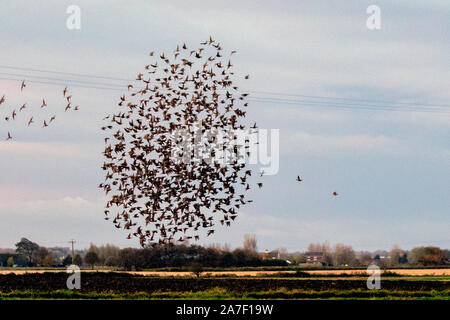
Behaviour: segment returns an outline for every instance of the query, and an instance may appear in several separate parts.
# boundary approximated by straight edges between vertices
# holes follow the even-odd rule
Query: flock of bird
[[[179,241],[199,240],[202,233],[211,235],[217,222],[228,227],[236,218],[241,207],[252,201],[245,196],[252,187],[252,170],[248,169],[243,159],[250,156],[250,139],[246,137],[244,145],[236,145],[238,131],[245,130],[251,134],[257,132],[256,123],[247,129],[244,123],[247,93],[240,93],[231,61],[231,57],[236,51],[225,54],[220,44],[210,37],[197,48],[190,49],[185,44],[178,46],[170,55],[149,53],[152,60],[136,78],[139,84],[129,84],[127,93],[122,95],[118,104],[119,110],[105,117],[106,124],[101,128],[105,133],[104,162],[102,168],[105,173],[105,180],[98,186],[105,191],[107,199],[104,212],[106,220],[112,220],[116,228],[128,230],[128,238],[137,237],[142,246]],[[61,94],[67,102],[64,111],[79,110],[78,106],[72,107],[71,97],[66,86]],[[21,107],[8,112],[5,121],[14,121],[27,106],[25,102]],[[47,127],[57,119],[54,115],[48,119],[44,119],[42,127]],[[27,126],[34,124],[35,116],[31,116],[27,122]],[[28,85],[23,80],[20,87],[21,93]],[[39,110],[47,107],[47,102],[43,99]],[[228,133],[219,139],[216,134],[220,131]],[[0,106],[7,102],[4,95],[0,100]],[[263,182],[255,182],[258,189],[263,187]],[[198,149],[207,150],[198,157]],[[303,182],[302,178],[297,175],[296,182]],[[12,140],[12,136],[9,131],[7,140]],[[256,179],[264,176],[263,170]],[[331,195],[339,196],[335,190]],[[207,138],[195,140],[198,136]]]
[[[6,116],[4,116],[4,121],[8,122],[17,120],[23,112],[24,110],[29,108],[27,103],[23,103],[20,107],[12,108],[6,111]],[[62,94],[66,102],[65,109],[64,107],[65,113],[71,109],[75,111],[79,110],[79,106],[72,106],[71,95],[69,95],[68,88],[66,87],[62,90]],[[56,114],[46,119],[42,119],[42,128],[49,127],[56,119]],[[27,127],[30,127],[36,120],[36,115],[32,115],[31,117],[27,117],[26,120]],[[48,105],[44,97],[38,110],[47,109]],[[29,85],[24,79],[20,86],[20,92],[23,92],[25,88]],[[7,103],[7,98],[4,94],[0,99],[0,107]],[[8,141],[13,139],[12,132],[8,131],[6,140]]]
[[[106,220],[111,219],[117,228],[129,230],[128,238],[137,237],[142,246],[176,241],[181,242],[193,239],[198,240],[202,231],[208,236],[214,233],[214,225],[218,222],[228,227],[237,216],[239,208],[253,200],[247,200],[246,193],[251,187],[250,178],[252,173],[241,160],[245,155],[237,147],[232,147],[232,152],[218,155],[218,150],[225,150],[237,140],[235,131],[246,129],[242,121],[246,114],[246,93],[241,93],[235,84],[230,57],[235,51],[226,56],[220,44],[210,38],[197,48],[189,50],[186,44],[178,46],[171,55],[149,53],[153,60],[136,79],[142,84],[139,88],[128,84],[128,93],[120,98],[119,111],[106,117],[107,124],[101,129],[106,131],[103,169],[105,173],[105,181],[99,185],[108,196],[105,210]],[[195,157],[195,148],[202,148],[209,151],[206,157]],[[197,134],[209,136],[201,141],[202,147],[193,142]],[[213,134],[219,130],[227,133],[219,143]],[[244,151],[250,157],[250,140],[246,139]],[[260,181],[258,187],[263,187]]]
[[[251,202],[245,195],[251,188],[250,178],[252,173],[241,160],[246,156],[250,157],[250,139],[245,138],[244,151],[236,145],[236,131],[246,129],[243,120],[246,115],[246,93],[240,93],[239,88],[235,83],[235,78],[230,58],[236,51],[225,54],[220,44],[210,38],[197,48],[189,49],[185,44],[177,46],[173,53],[156,55],[151,51],[149,55],[153,59],[136,78],[140,85],[127,85],[128,93],[120,96],[119,111],[105,117],[106,124],[101,128],[106,132],[103,169],[105,173],[105,181],[100,184],[107,197],[105,210],[106,220],[112,220],[116,228],[128,230],[128,240],[136,236],[142,246],[173,242],[199,240],[201,232],[212,235],[216,222],[229,227],[235,219],[241,206]],[[229,133],[218,142],[216,134],[219,130]],[[199,148],[208,151],[198,158],[195,151]],[[194,139],[198,134],[208,136],[202,140]],[[257,130],[256,122],[248,131]],[[256,182],[259,188],[263,187],[263,182]],[[220,153],[227,149],[231,149],[231,153]],[[302,182],[301,178],[297,175],[297,181]]]

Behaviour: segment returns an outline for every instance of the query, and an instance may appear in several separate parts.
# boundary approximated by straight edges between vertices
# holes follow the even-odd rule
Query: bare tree
[[[308,246],[308,251],[311,252],[322,252],[322,245],[319,243],[310,243]]]
[[[244,249],[249,251],[256,252],[257,252],[257,243],[256,236],[254,235],[246,234],[244,237]]]
[[[47,248],[44,247],[40,247],[34,252],[33,256],[34,260],[36,263],[36,264],[40,266],[44,266],[44,261],[46,257],[50,254]]]
[[[334,263],[334,265],[338,266],[341,265],[352,265],[356,260],[355,254],[354,251],[350,245],[338,244],[337,245],[336,243],[333,257]]]
[[[332,265],[333,263],[333,251],[328,241],[326,241],[322,244],[318,243],[313,243],[309,244],[308,249],[308,251],[313,252],[321,252],[323,255],[323,261],[321,261],[327,265]]]
[[[224,244],[217,243],[213,243],[209,245],[208,244],[207,248],[210,248],[215,250],[219,252],[230,252],[230,245],[226,243]]]
[[[105,264],[107,260],[111,261],[117,259],[119,254],[120,248],[111,244],[101,245],[102,246],[97,246],[91,243],[89,248],[88,251],[90,252],[94,252],[97,254],[98,258],[98,263],[101,264]],[[112,259],[107,259],[110,258]]]
[[[401,256],[403,255],[403,252],[398,245],[394,245],[390,252],[390,264],[394,266],[399,264]]]
[[[190,269],[193,274],[198,278],[200,277],[202,272],[203,272],[203,267],[199,262],[195,262],[191,264]]]

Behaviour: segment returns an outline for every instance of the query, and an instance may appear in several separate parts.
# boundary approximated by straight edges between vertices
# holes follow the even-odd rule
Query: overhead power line
[[[78,73],[73,73],[57,71],[39,69],[27,68],[12,66],[10,66],[0,65],[0,68],[7,69],[17,70],[28,71],[44,73],[49,73],[65,75],[81,77],[87,77],[92,78],[105,79],[123,81],[130,81],[129,79],[106,76],[100,76],[88,74]]]
[[[94,86],[90,85],[74,84],[70,83],[70,86],[74,87],[91,89],[108,90],[124,92],[124,89],[114,88],[108,87]],[[46,84],[62,86],[63,87],[69,83],[67,82],[57,82],[47,81],[31,80],[26,81],[32,83]],[[0,80],[17,81],[21,82],[24,79],[19,79],[4,77],[0,77]]]
[[[319,107],[354,110],[393,111],[434,113],[450,114],[450,105],[446,104],[430,104],[414,102],[401,102],[382,100],[374,100],[339,97],[307,95],[303,94],[279,93],[263,91],[247,91],[250,93],[255,93],[256,96],[250,95],[248,100],[258,103],[276,103],[282,105],[293,105],[303,107]],[[63,86],[68,85],[74,87],[125,92],[126,88],[129,83],[135,83],[139,80],[133,80],[115,77],[101,76],[79,73],[73,73],[57,71],[9,66],[0,65],[0,69],[7,69],[31,72],[48,73],[44,75],[26,74],[20,73],[0,72],[0,80],[19,81],[25,80],[32,83],[37,83]],[[114,82],[98,82],[86,79],[84,78],[109,80]],[[47,74],[56,74],[72,77],[73,78],[61,77],[56,77]]]
[[[416,112],[435,113],[446,113],[450,114],[450,110],[440,109],[429,109],[426,107],[410,107],[404,106],[400,107],[384,105],[386,106],[376,105],[355,104],[333,103],[324,101],[322,102],[316,101],[296,100],[292,100],[269,98],[249,97],[248,100],[251,101],[265,103],[275,103],[308,107],[324,107],[341,109],[358,110],[388,111]]]
[[[445,107],[450,107],[450,104],[434,104],[414,102],[400,102],[384,100],[373,100],[365,99],[349,98],[330,96],[319,96],[299,94],[285,93],[268,92],[260,91],[248,91],[249,93],[264,94],[269,95],[288,96],[306,98],[318,99],[335,100],[340,100],[354,102],[365,102],[382,104],[399,105],[404,105],[413,106],[418,105],[422,106]]]
[[[96,82],[88,81],[84,80],[80,80],[63,78],[57,78],[49,77],[39,76],[31,75],[33,76],[28,76],[28,77],[32,79],[36,78],[37,79],[41,79],[60,82],[66,83],[64,82],[72,82],[84,84],[89,84],[105,86],[110,87],[116,87],[119,89],[123,90],[124,86],[119,84],[100,83]],[[0,72],[0,75],[5,76],[6,76],[23,77],[21,78],[27,77],[27,75],[19,75],[12,73],[6,73]]]

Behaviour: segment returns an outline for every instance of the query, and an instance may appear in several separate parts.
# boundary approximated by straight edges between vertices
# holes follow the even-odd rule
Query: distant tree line
[[[256,251],[240,248],[231,251],[225,250],[215,247],[204,247],[197,245],[184,245],[169,244],[159,246],[141,249],[131,248],[120,249],[110,245],[98,247],[92,244],[84,258],[84,264],[92,266],[97,265],[101,265],[121,268],[125,270],[160,268],[172,267],[176,268],[189,266],[197,264],[203,267],[243,267],[250,266],[254,267],[261,266],[287,266],[287,261],[279,259],[273,259],[267,260],[262,258]]]
[[[420,267],[423,266],[437,266],[450,264],[450,251],[447,249],[442,249],[438,247],[430,246],[424,247],[424,246],[412,248],[410,251],[402,250],[399,246],[395,245],[390,251],[376,251],[375,253],[363,252],[355,252],[351,246],[342,244],[337,244],[332,248],[328,242],[321,243],[310,244],[307,252],[301,253],[291,254],[290,258],[297,264],[307,263],[307,259],[308,253],[315,252],[321,253],[320,263],[325,266],[349,266],[356,267],[374,264],[384,267],[395,267],[403,265]]]
[[[8,267],[12,267],[16,265],[19,266],[24,266],[28,265],[28,263],[27,259],[23,256],[19,254],[11,253],[1,253],[0,256],[0,266]]]
[[[342,244],[337,244],[332,247],[328,242],[309,245],[307,252],[288,253],[284,247],[272,251],[258,252],[256,237],[252,235],[245,235],[243,247],[232,250],[226,245],[213,244],[207,247],[197,245],[175,244],[169,244],[146,248],[120,248],[110,244],[99,246],[93,244],[87,249],[77,251],[73,260],[69,248],[45,248],[25,238],[16,243],[16,253],[0,253],[0,267],[22,266],[52,267],[65,266],[72,264],[92,268],[96,266],[106,266],[118,269],[129,270],[137,270],[157,268],[177,268],[194,266],[209,267],[247,267],[300,265],[307,264],[308,256],[311,252],[320,253],[320,260],[316,262],[324,266],[347,267],[359,267],[374,264],[384,267],[393,267],[402,265],[415,267],[422,266],[437,266],[450,264],[450,251],[431,246],[414,248],[409,251],[403,250],[395,245],[391,251],[361,252],[355,252],[351,246]]]
[[[68,254],[69,250],[68,248],[59,248],[61,247],[48,248],[41,246],[34,242],[26,238],[23,238],[15,244],[16,248],[15,253],[0,253],[0,266],[6,266],[10,267],[14,266],[25,267],[54,267],[61,266],[65,264],[69,264],[72,262],[71,258]]]

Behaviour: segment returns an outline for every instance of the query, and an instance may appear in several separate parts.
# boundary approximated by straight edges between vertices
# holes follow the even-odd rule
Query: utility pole
[[[73,239],[72,239],[68,242],[72,244],[72,264],[74,264],[74,257],[75,259],[74,252],[74,243],[77,242]]]

